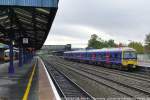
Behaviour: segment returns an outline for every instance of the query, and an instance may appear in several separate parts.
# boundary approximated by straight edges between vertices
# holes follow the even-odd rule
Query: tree
[[[102,40],[102,39],[95,34],[91,35],[91,37],[89,41],[88,42],[88,48],[93,48],[98,49],[112,47],[116,47],[116,45],[114,41],[114,40],[111,39],[107,41]]]
[[[99,48],[99,43],[98,39],[97,41],[98,37],[96,34],[92,34],[94,35],[91,35],[91,37],[89,41],[88,42],[88,47],[97,48]]]
[[[137,52],[138,53],[143,53],[144,52],[144,48],[142,44],[139,42],[133,42],[135,41],[131,42],[128,44],[128,47],[134,48]]]
[[[107,43],[108,47],[116,47],[116,45],[114,41],[115,40],[110,39],[110,41],[109,39]]]

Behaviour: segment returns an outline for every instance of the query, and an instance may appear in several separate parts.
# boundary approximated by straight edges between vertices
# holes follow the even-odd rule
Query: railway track
[[[110,73],[117,75],[125,76],[126,77],[135,79],[144,81],[149,82],[150,82],[150,76],[141,74],[134,73],[123,71],[116,70],[114,69],[110,69],[102,67],[91,65],[80,63],[75,62],[71,62],[67,61],[68,63],[69,64],[77,66],[84,67],[89,68],[87,69],[98,71]],[[59,61],[63,60],[62,59],[57,60]],[[61,61],[63,62],[65,61]]]
[[[142,97],[149,97],[150,95],[150,93],[144,90],[138,88],[132,87],[126,84],[122,84],[121,82],[114,81],[110,79],[106,78],[105,77],[94,74],[86,70],[81,69],[79,70],[80,69],[71,68],[67,66],[63,65],[59,63],[60,64],[56,63],[60,66],[64,66],[63,67],[67,68],[67,69],[77,73],[78,74],[82,75],[83,76],[99,83],[115,90],[119,92],[124,94],[125,95],[129,97],[135,98]]]
[[[126,79],[131,79],[132,81],[130,82],[134,84],[132,85],[135,85],[135,83],[132,82],[137,81],[136,84],[137,84],[138,82],[141,87],[142,85],[142,89],[144,86],[146,91],[150,86],[150,79],[148,78],[143,77],[139,77],[135,75],[130,75],[129,73],[129,75],[124,73],[116,72],[118,71],[114,72],[106,69],[103,69],[96,67],[87,66],[83,65],[82,67],[82,64],[75,63],[71,65],[73,66],[76,68],[81,69],[82,68],[83,69],[92,71],[93,73],[97,72],[95,73],[101,73],[99,74],[104,75],[112,77],[112,79],[116,80],[115,79],[116,76],[118,78],[122,77]],[[66,65],[70,65],[69,63],[65,63]],[[63,63],[65,62],[60,62]],[[120,78],[119,80],[121,80]],[[126,83],[126,80],[125,81]]]
[[[71,80],[71,79],[61,72],[46,60],[43,60],[48,71],[58,91],[62,99],[63,100],[77,100],[75,99],[82,100],[94,100],[94,98],[79,86]]]
[[[139,88],[130,86],[131,85],[120,83],[122,82],[115,81],[111,79],[110,79],[107,77],[102,76],[95,74],[97,72],[90,72],[90,70],[86,69],[82,69],[80,65],[80,69],[75,69],[75,66],[73,69],[72,66],[67,65],[63,65],[62,61],[61,64],[57,62],[56,64],[60,66],[62,66],[77,73],[78,74],[79,74],[83,75],[84,72],[84,74],[84,76],[88,77],[90,76],[87,75],[93,75],[91,76],[93,76],[93,78],[89,78],[95,81],[98,81],[93,79],[95,78],[94,77],[98,77],[96,79],[100,78],[104,80],[105,80],[106,83],[103,83],[104,84],[108,86],[109,87],[121,92],[122,93],[123,93],[129,96],[130,97],[142,97],[140,96],[148,97],[150,96],[150,92]],[[111,86],[114,84],[114,83],[120,85],[117,87],[120,87],[119,89]],[[126,88],[125,90],[121,89],[122,88]],[[85,72],[86,73],[89,73],[87,74],[85,76]],[[129,95],[129,91],[131,91],[130,93]],[[107,83],[106,81],[107,79]],[[100,83],[100,81],[98,82]],[[102,81],[101,83],[102,85]]]

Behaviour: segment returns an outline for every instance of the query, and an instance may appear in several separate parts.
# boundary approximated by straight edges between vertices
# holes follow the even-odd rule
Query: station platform
[[[14,64],[15,73],[11,74],[8,73],[8,69],[9,63],[5,63],[0,65],[0,100],[21,100],[24,94],[25,88],[26,90],[26,85],[28,82],[28,78],[33,68],[34,63],[36,62],[35,59],[30,62],[32,63],[24,64],[24,66],[20,67],[18,67],[18,61],[15,61]]]
[[[60,98],[54,85],[44,64],[42,60],[40,58],[36,57],[29,63],[25,64],[21,67],[18,67],[18,61],[15,61],[14,64],[15,73],[13,74],[8,74],[8,69],[9,63],[0,64],[0,100],[60,100]]]
[[[39,57],[38,59],[39,73],[39,100],[61,100],[59,95],[57,91],[51,78],[50,77],[50,76],[43,62]]]

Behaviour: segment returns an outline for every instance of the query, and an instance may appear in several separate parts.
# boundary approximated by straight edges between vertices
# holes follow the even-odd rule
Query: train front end
[[[129,49],[127,50],[123,50],[122,55],[122,64],[125,69],[136,69],[137,67],[137,54],[135,50],[133,49]]]

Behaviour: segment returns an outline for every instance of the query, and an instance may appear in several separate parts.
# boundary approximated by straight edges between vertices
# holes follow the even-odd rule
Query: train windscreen
[[[137,55],[136,52],[132,51],[125,51],[124,54],[124,59],[137,59]]]

